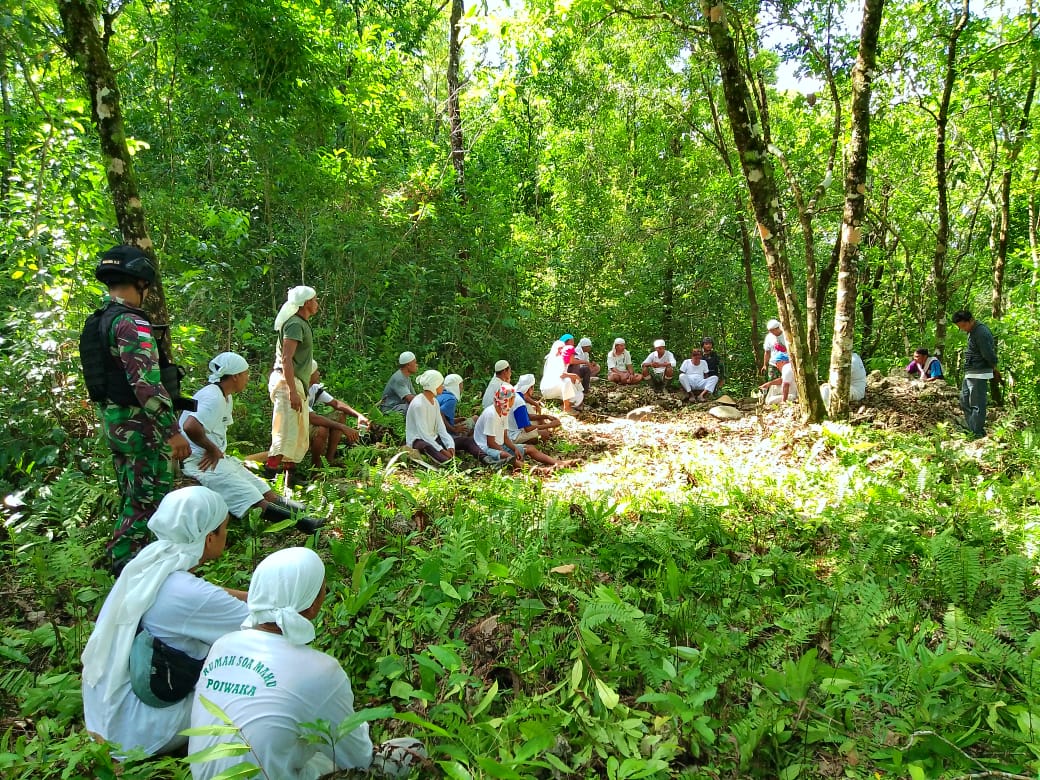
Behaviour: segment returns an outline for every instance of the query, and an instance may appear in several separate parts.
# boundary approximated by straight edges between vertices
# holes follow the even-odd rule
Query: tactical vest
[[[114,341],[112,330],[114,320],[122,314],[132,314],[151,324],[147,314],[143,310],[110,300],[105,306],[94,311],[87,319],[80,337],[80,358],[85,382],[90,400],[97,403],[110,403],[127,407],[140,407],[140,403],[128,380],[122,363],[112,352]],[[173,399],[179,399],[182,370],[170,361],[157,342],[161,382]]]

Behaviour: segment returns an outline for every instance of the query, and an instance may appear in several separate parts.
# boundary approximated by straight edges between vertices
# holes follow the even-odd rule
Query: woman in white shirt
[[[196,485],[173,491],[164,498],[147,524],[158,540],[148,545],[124,568],[104,604],[83,656],[83,696],[86,727],[96,740],[112,744],[121,758],[134,749],[149,755],[165,753],[183,746],[187,740],[177,734],[189,725],[193,688],[210,645],[224,634],[235,630],[248,615],[242,591],[225,590],[194,575],[194,568],[223,554],[229,514],[224,500],[210,489]]]

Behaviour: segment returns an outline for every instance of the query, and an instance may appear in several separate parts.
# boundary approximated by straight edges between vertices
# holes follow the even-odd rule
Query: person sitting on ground
[[[526,374],[521,376],[515,387],[516,394],[513,406],[507,418],[507,426],[510,439],[515,442],[523,444],[540,438],[547,438],[551,435],[547,429],[544,437],[541,430],[531,420],[529,408],[525,400],[523,393],[530,390],[534,383],[534,374]]]
[[[398,360],[399,369],[392,374],[385,387],[378,407],[385,413],[397,412],[403,415],[407,413],[408,406],[416,395],[410,377],[418,371],[416,356],[411,350],[400,353]]]
[[[249,752],[191,764],[193,780],[208,780],[246,761],[258,766],[262,775],[273,780],[312,780],[337,770],[358,769],[393,777],[408,776],[411,764],[427,757],[422,743],[412,738],[393,739],[373,749],[367,722],[333,740],[312,738],[316,732],[303,726],[320,720],[328,723],[334,736],[340,724],[355,713],[351,681],[337,660],[308,646],[316,637],[313,623],[326,597],[325,566],[315,551],[299,547],[279,550],[266,557],[252,574],[247,597],[248,613],[239,630],[218,639],[209,651],[194,697],[190,726],[194,729],[224,725],[204,702],[214,705],[236,726],[234,732],[190,736],[189,753],[240,742],[249,746]]]
[[[858,353],[852,353],[851,361],[850,393],[849,397],[851,402],[859,402],[865,398],[867,378],[865,366]],[[829,405],[831,387],[829,383],[824,383],[820,385],[821,396],[825,407]]]
[[[229,632],[237,631],[248,615],[244,593],[212,585],[193,573],[198,566],[219,557],[224,550],[229,517],[227,505],[219,495],[205,487],[189,486],[166,494],[147,524],[156,539],[125,566],[104,603],[83,654],[82,692],[86,728],[95,740],[111,744],[120,758],[137,749],[148,755],[166,754],[182,747],[187,739],[178,734],[189,725],[193,691],[209,646]]]
[[[759,389],[765,394],[763,403],[770,404],[777,404],[797,400],[798,394],[793,365],[789,357],[784,351],[777,355],[776,364],[780,372],[777,377],[761,385]]]
[[[926,348],[921,347],[915,350],[914,359],[907,365],[906,372],[910,378],[930,382],[944,378],[943,371],[939,358],[930,355]]]
[[[666,389],[669,380],[675,375],[676,360],[673,354],[666,349],[666,342],[662,339],[657,339],[654,343],[654,348],[643,362],[642,367],[644,376],[649,377],[655,389],[662,391]]]
[[[679,382],[686,394],[686,400],[692,400],[697,391],[696,401],[705,401],[715,389],[718,382],[718,376],[708,376],[709,365],[702,359],[702,349],[693,348],[689,358],[683,362],[680,368]]]
[[[590,349],[592,343],[589,338],[584,337],[579,341],[571,358],[569,365],[571,372],[577,374],[580,378],[584,392],[588,393],[592,376],[599,376],[600,366],[592,360]]]
[[[443,389],[444,377],[440,372],[430,369],[419,376],[418,381],[422,390],[411,402],[406,417],[406,443],[415,450],[427,456],[439,465],[445,463],[454,458],[457,444],[479,459],[482,453],[471,438],[463,437],[457,440],[448,433],[437,397]]]
[[[501,359],[496,362],[494,369],[495,373],[489,382],[482,397],[482,409],[486,409],[493,404],[494,394],[502,384],[511,382],[512,370],[508,361]]]
[[[713,392],[717,392],[721,388],[724,383],[724,370],[719,353],[714,350],[714,340],[710,337],[704,337],[701,343],[703,361],[708,365],[707,377],[718,377],[716,386]]]
[[[262,518],[271,521],[283,521],[295,516],[297,529],[310,534],[325,524],[323,519],[302,515],[303,505],[280,496],[265,480],[248,470],[240,460],[226,454],[228,429],[233,420],[233,396],[243,391],[249,380],[248,362],[238,353],[224,352],[209,362],[209,383],[194,395],[197,405],[196,410],[182,412],[180,426],[190,442],[191,453],[182,466],[184,474],[218,493],[236,518],[244,518],[252,507],[260,507]]]
[[[618,337],[614,341],[612,350],[608,353],[607,360],[608,373],[607,377],[608,381],[623,385],[637,384],[644,379],[642,373],[634,372],[632,359],[630,353],[627,349],[625,339]]]
[[[573,465],[576,461],[570,461],[557,459],[539,450],[532,444],[522,444],[513,440],[509,434],[509,420],[516,397],[515,387],[505,383],[496,393],[494,404],[483,411],[478,419],[474,433],[474,438],[485,456],[485,462],[492,464],[502,464],[515,457],[517,464],[528,458],[544,465],[553,467]]]
[[[453,373],[444,377],[443,390],[437,397],[438,402],[447,430],[453,437],[466,436],[470,434],[478,416],[466,417],[457,417],[457,406],[462,394],[463,380],[460,375]]]
[[[483,462],[490,464],[505,464],[514,458],[523,461],[524,446],[513,442],[508,435],[508,416],[514,402],[515,390],[512,385],[505,383],[497,390],[492,405],[484,409],[478,418],[474,428],[474,439],[481,451]]]
[[[566,360],[567,353],[573,355],[573,335],[565,334],[555,341],[545,357],[540,388],[543,399],[561,399],[564,412],[569,412],[580,408],[584,398],[584,392],[579,377],[568,370]]]
[[[779,320],[772,319],[767,322],[767,332],[763,345],[763,364],[760,372],[767,374],[767,379],[774,379],[773,373],[778,374],[777,355],[787,352],[786,340]]]
[[[337,448],[344,437],[349,445],[354,445],[359,441],[361,431],[368,428],[370,422],[366,416],[347,404],[333,397],[321,383],[321,378],[316,361],[312,360],[308,396],[312,466],[318,468],[322,466],[322,457],[328,465],[335,465]],[[333,416],[320,415],[313,410],[321,404],[329,406],[335,411]],[[344,424],[348,414],[356,418],[358,428],[353,428]]]
[[[515,386],[517,397],[513,412],[510,416],[510,426],[513,426],[514,419],[519,425],[519,421],[525,413],[529,423],[523,430],[534,430],[542,440],[549,440],[562,425],[559,418],[553,415],[543,413],[541,404],[534,396],[534,388],[535,378],[533,374],[524,374],[518,380]],[[519,417],[515,413],[517,408],[522,405],[525,411]],[[510,427],[510,434],[512,438],[514,428]],[[523,443],[525,439],[514,439]]]

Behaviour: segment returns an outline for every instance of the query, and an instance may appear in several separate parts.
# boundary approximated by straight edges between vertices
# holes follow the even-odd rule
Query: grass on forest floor
[[[549,451],[585,457],[583,465],[541,478],[482,470],[396,470],[389,474],[365,461],[351,461],[300,491],[309,501],[327,503],[335,527],[319,540],[331,583],[317,646],[339,657],[351,674],[360,707],[391,703],[399,716],[374,723],[375,734],[422,733],[434,759],[425,777],[796,777],[958,776],[990,769],[1035,776],[1040,767],[1036,566],[1029,554],[1039,526],[1031,440],[969,442],[942,432],[906,437],[844,425],[800,426],[792,408],[723,423],[705,414],[708,405],[659,413],[653,420],[631,421],[590,414],[564,418],[565,433]],[[57,543],[32,546],[29,532],[6,543],[6,610],[0,653],[15,664],[0,680],[6,716],[0,762],[5,777],[108,776],[112,761],[81,733],[77,659],[108,584],[87,566],[97,532],[82,532],[106,487],[67,471],[35,499],[62,505],[45,518]],[[227,555],[205,574],[225,584],[241,586],[263,551],[301,538],[274,536],[240,528]],[[124,766],[124,777],[178,776],[185,769],[172,760]]]

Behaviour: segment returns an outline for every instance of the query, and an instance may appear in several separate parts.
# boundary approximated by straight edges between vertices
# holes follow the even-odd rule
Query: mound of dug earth
[[[959,388],[942,381],[927,383],[907,380],[902,374],[886,376],[877,371],[869,374],[866,397],[852,411],[850,423],[913,433],[930,431],[939,423],[956,424],[964,418],[959,407]],[[670,392],[658,393],[648,383],[631,386],[619,386],[604,381],[592,382],[579,418],[584,414],[590,417],[603,416],[612,418],[649,419],[684,410],[707,413],[720,402],[714,399],[701,403],[686,403],[677,385]],[[745,416],[764,412],[755,398],[726,398],[735,402],[732,406]],[[988,417],[991,422],[999,419],[1002,409],[991,406]]]

